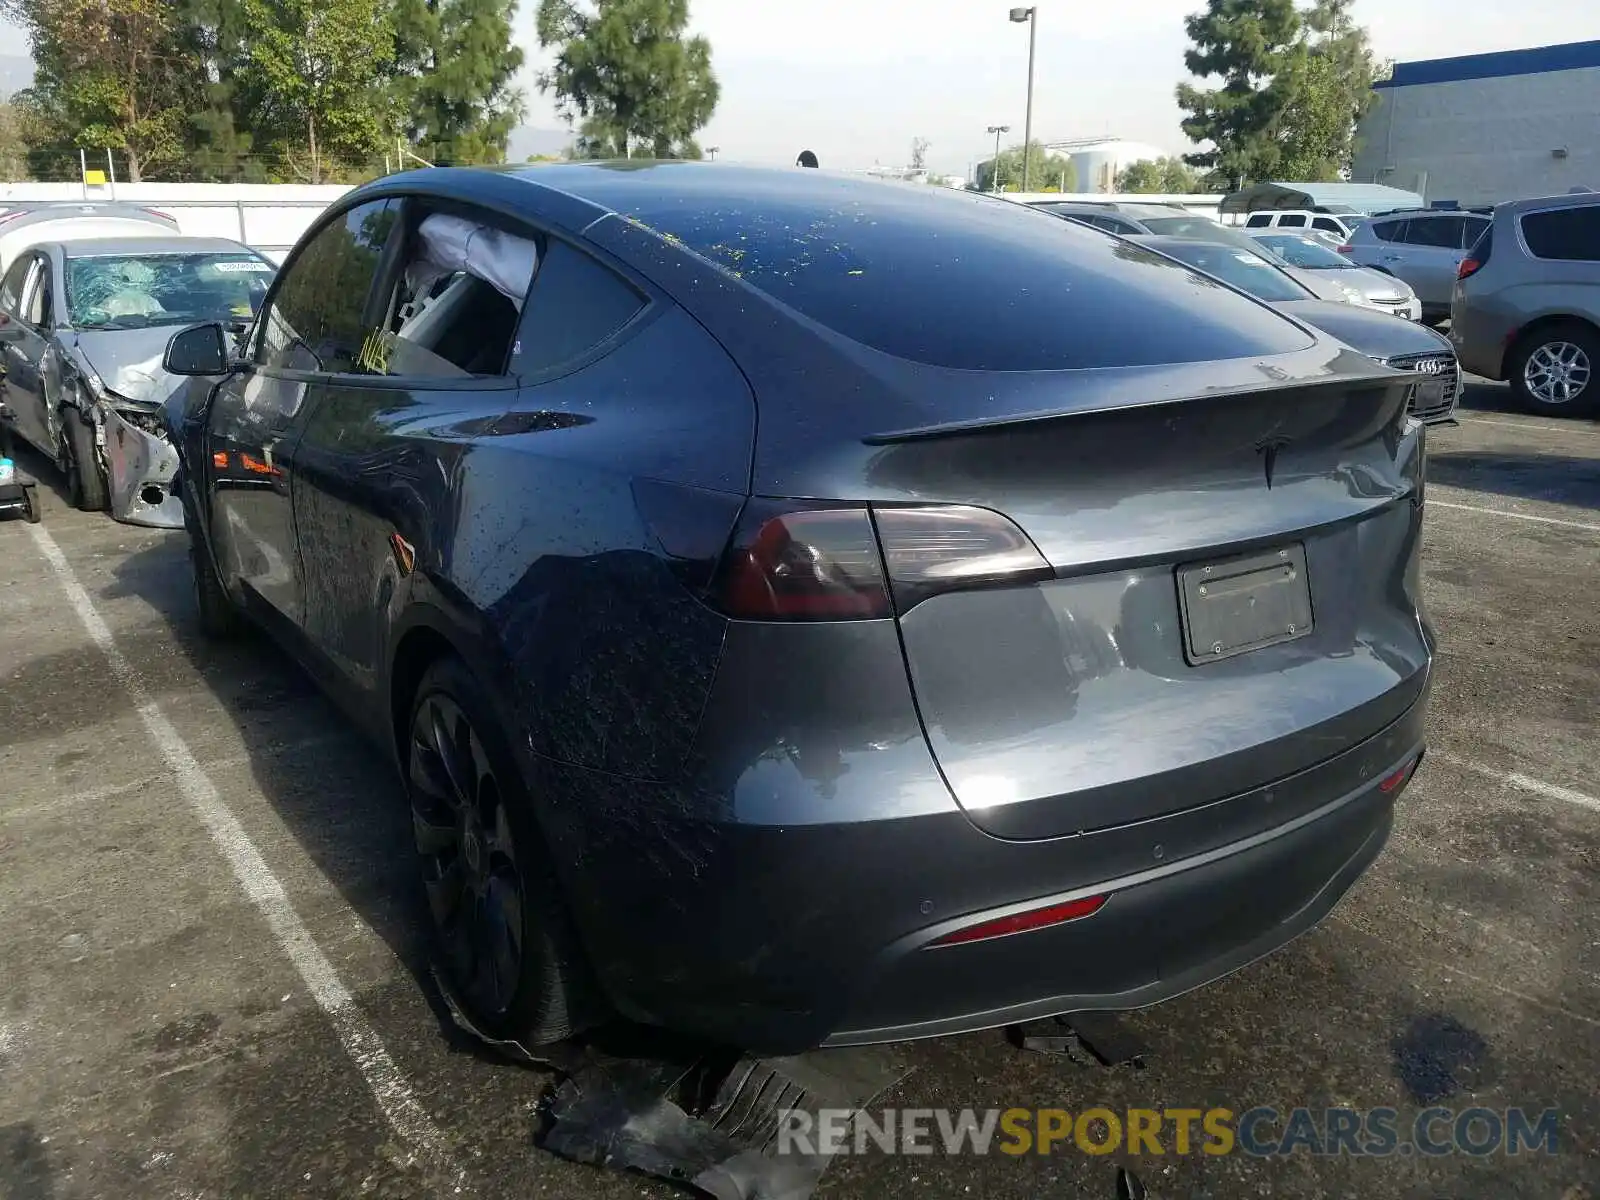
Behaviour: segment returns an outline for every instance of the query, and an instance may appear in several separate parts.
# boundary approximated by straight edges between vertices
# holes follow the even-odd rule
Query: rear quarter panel
[[[563,378],[516,390],[492,419],[398,424],[382,461],[355,465],[373,481],[358,505],[373,523],[362,544],[357,593],[345,599],[380,615],[375,640],[392,649],[412,624],[443,613],[440,632],[468,642],[506,700],[522,751],[627,777],[674,777],[687,754],[720,652],[724,621],[696,599],[671,561],[672,532],[654,525],[640,495],[655,485],[726,516],[715,543],[719,551],[747,489],[755,415],[749,387],[722,349],[681,310],[668,306],[614,351]],[[415,546],[417,570],[384,601],[382,580],[395,572],[385,526],[389,523]]]

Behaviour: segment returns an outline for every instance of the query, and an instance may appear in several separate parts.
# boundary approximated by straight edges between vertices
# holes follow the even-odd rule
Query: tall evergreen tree
[[[1185,82],[1177,88],[1178,102],[1187,114],[1182,127],[1194,142],[1211,142],[1211,148],[1184,156],[1189,163],[1211,169],[1210,185],[1229,189],[1273,177],[1308,181],[1338,179],[1350,168],[1356,125],[1373,102],[1371,86],[1377,72],[1366,33],[1350,16],[1351,0],[1313,0],[1307,9],[1296,9],[1292,0],[1208,0],[1207,10],[1188,17],[1185,24],[1193,45],[1184,59],[1195,76],[1221,78],[1222,87],[1203,90]]]
[[[693,136],[712,118],[720,88],[712,71],[710,45],[704,37],[687,35],[689,0],[540,0],[536,30],[542,47],[556,49],[556,63],[538,79],[541,90],[555,93],[560,114],[580,126],[579,153],[592,157],[630,157],[637,152],[662,157],[700,157],[700,149]]]
[[[1365,29],[1355,24],[1350,12],[1351,0],[1318,0],[1303,16],[1301,38],[1275,83],[1287,98],[1280,125],[1281,173],[1285,178],[1311,181],[1337,179],[1348,173],[1353,161],[1355,129],[1377,99],[1371,87],[1378,70]]]
[[[397,108],[404,114],[405,134],[427,159],[442,164],[498,163],[504,160],[507,138],[524,113],[523,98],[512,82],[525,57],[512,41],[512,23],[518,0],[396,0],[394,13]]]
[[[1178,105],[1187,114],[1181,126],[1193,142],[1210,142],[1213,148],[1184,155],[1189,164],[1209,169],[1221,187],[1238,187],[1248,180],[1265,180],[1276,174],[1282,157],[1276,133],[1289,99],[1273,82],[1286,65],[1300,31],[1300,18],[1292,0],[1208,0],[1206,11],[1188,16],[1184,25],[1193,45],[1185,54],[1186,67],[1198,78],[1219,77],[1223,85],[1205,90],[1185,82],[1177,86]]]

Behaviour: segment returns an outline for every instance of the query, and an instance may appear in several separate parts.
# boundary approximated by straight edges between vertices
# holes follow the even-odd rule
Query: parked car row
[[[1246,232],[1172,206],[1046,201],[1029,205],[1054,216],[1093,226],[1172,257],[1324,331],[1386,365],[1425,376],[1414,390],[1410,412],[1429,425],[1453,421],[1461,390],[1461,377],[1454,350],[1443,336],[1413,324],[1420,309],[1416,298],[1404,284],[1384,274],[1362,270],[1311,236],[1264,225]]]
[[[234,241],[179,236],[169,215],[134,205],[40,205],[0,214],[0,366],[10,430],[35,447],[65,474],[72,504],[86,511],[109,511],[119,522],[181,529],[182,508],[171,486],[178,462],[162,417],[163,404],[180,381],[162,371],[162,355],[172,331],[200,320],[216,320],[244,330],[259,308],[276,267],[256,252]]]

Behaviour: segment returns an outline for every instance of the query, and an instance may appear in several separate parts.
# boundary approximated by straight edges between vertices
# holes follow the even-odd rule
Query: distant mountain
[[[541,129],[520,125],[509,134],[507,146],[507,161],[513,163],[526,161],[529,157],[537,155],[560,155],[574,139],[574,135],[568,130]]]
[[[0,55],[0,97],[7,97],[32,85],[34,74],[34,69],[31,59],[25,56]]]

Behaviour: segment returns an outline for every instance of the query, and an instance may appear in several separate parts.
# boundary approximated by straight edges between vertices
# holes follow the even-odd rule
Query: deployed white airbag
[[[463,271],[486,282],[512,301],[520,311],[537,266],[537,248],[532,241],[454,215],[434,214],[426,218],[419,227],[419,254],[411,269],[414,295],[425,295],[440,276]]]

